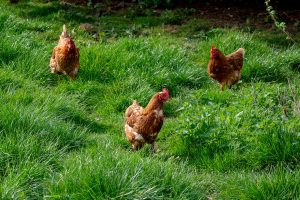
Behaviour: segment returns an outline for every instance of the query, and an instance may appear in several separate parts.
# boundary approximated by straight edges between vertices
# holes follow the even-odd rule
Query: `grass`
[[[236,28],[211,28],[209,22],[194,18],[182,11],[165,11],[156,16],[150,9],[141,17],[138,10],[129,10],[114,14],[98,17],[89,8],[61,5],[55,2],[47,3],[25,1],[12,6],[4,2],[0,3],[0,193],[1,199],[299,199],[300,123],[299,102],[299,45],[287,42],[284,35],[272,30],[262,32]],[[134,154],[124,136],[124,111],[135,98],[144,106],[156,91],[161,90],[162,86],[168,87],[172,98],[165,106],[166,119],[158,140],[159,153],[152,155],[149,145]],[[219,91],[219,85],[207,77],[206,68],[212,42],[226,54],[242,46],[246,49],[246,58],[242,75],[242,82],[223,92]],[[80,61],[81,67],[78,78],[73,82],[65,78],[58,80],[56,76],[49,73],[49,61],[52,49],[56,45],[63,23],[66,23],[80,51]],[[96,41],[91,34],[80,30],[79,25],[83,22],[98,24],[100,40]]]

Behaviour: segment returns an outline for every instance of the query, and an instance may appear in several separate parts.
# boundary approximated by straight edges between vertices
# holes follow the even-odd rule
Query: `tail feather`
[[[66,25],[64,23],[63,28],[63,33],[67,33]]]
[[[70,36],[68,35],[66,26],[64,23],[63,28],[63,30],[61,34],[61,38],[66,38]]]
[[[133,105],[138,105],[139,107],[139,104],[135,99],[132,104]]]
[[[243,58],[244,58],[245,53],[245,49],[243,48],[239,48],[237,51],[241,53]]]

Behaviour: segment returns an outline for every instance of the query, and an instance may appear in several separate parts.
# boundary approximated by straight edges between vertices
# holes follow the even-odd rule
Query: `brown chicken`
[[[162,126],[164,121],[163,108],[164,103],[169,99],[169,91],[165,88],[160,92],[156,93],[151,99],[146,107],[146,108],[141,107],[135,100],[132,105],[127,108],[125,114],[125,131],[127,139],[132,145],[132,150],[137,150],[144,146],[145,142],[152,145],[152,150],[154,153],[157,151],[157,147],[155,141]]]
[[[240,80],[242,67],[243,66],[243,62],[245,51],[243,48],[240,48],[236,51],[226,56],[218,49],[216,49],[213,44],[212,47],[210,51],[210,60],[208,64],[208,72],[209,76],[216,80],[220,83],[222,92],[224,90],[224,86],[226,85],[230,88],[233,84]]]
[[[55,73],[59,75],[64,74],[68,76],[72,79],[75,79],[76,76],[80,67],[79,60],[79,50],[75,45],[72,39],[69,35],[66,29],[66,25],[63,25],[63,31],[60,36],[60,38],[58,44],[53,50],[52,56],[50,60],[50,67],[51,73]]]

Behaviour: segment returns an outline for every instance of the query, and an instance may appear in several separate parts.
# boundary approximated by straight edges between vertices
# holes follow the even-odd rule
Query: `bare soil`
[[[179,8],[184,8],[193,9],[196,11],[188,17],[192,17],[208,20],[214,27],[228,27],[243,26],[252,27],[255,29],[269,29],[274,28],[274,23],[266,10],[263,0],[255,0],[251,1],[241,0],[207,0],[194,3],[187,3],[187,1],[176,0],[172,6],[163,7],[158,6],[147,9],[153,9],[155,13],[160,14],[166,9],[174,11]],[[273,0],[273,6],[277,13],[279,21],[285,22],[287,26],[287,30],[293,34],[298,34],[300,29],[300,6],[292,0]],[[135,0],[112,0],[108,1],[98,0],[89,1],[85,0],[61,0],[61,2],[71,3],[79,5],[93,7],[102,13],[100,15],[112,14],[121,10],[140,8],[142,6]]]

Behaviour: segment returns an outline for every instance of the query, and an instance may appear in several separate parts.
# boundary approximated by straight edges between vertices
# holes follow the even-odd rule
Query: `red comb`
[[[169,95],[169,92],[167,88],[163,88],[162,92],[165,94]]]
[[[167,101],[169,98],[169,92],[167,88],[163,88],[162,93],[162,95],[160,97],[163,102]]]
[[[211,52],[215,50],[215,48],[214,44],[212,44],[211,51]]]
[[[218,52],[217,52],[215,47],[213,43],[210,51],[211,55],[211,58],[215,58],[220,55],[219,54]]]

